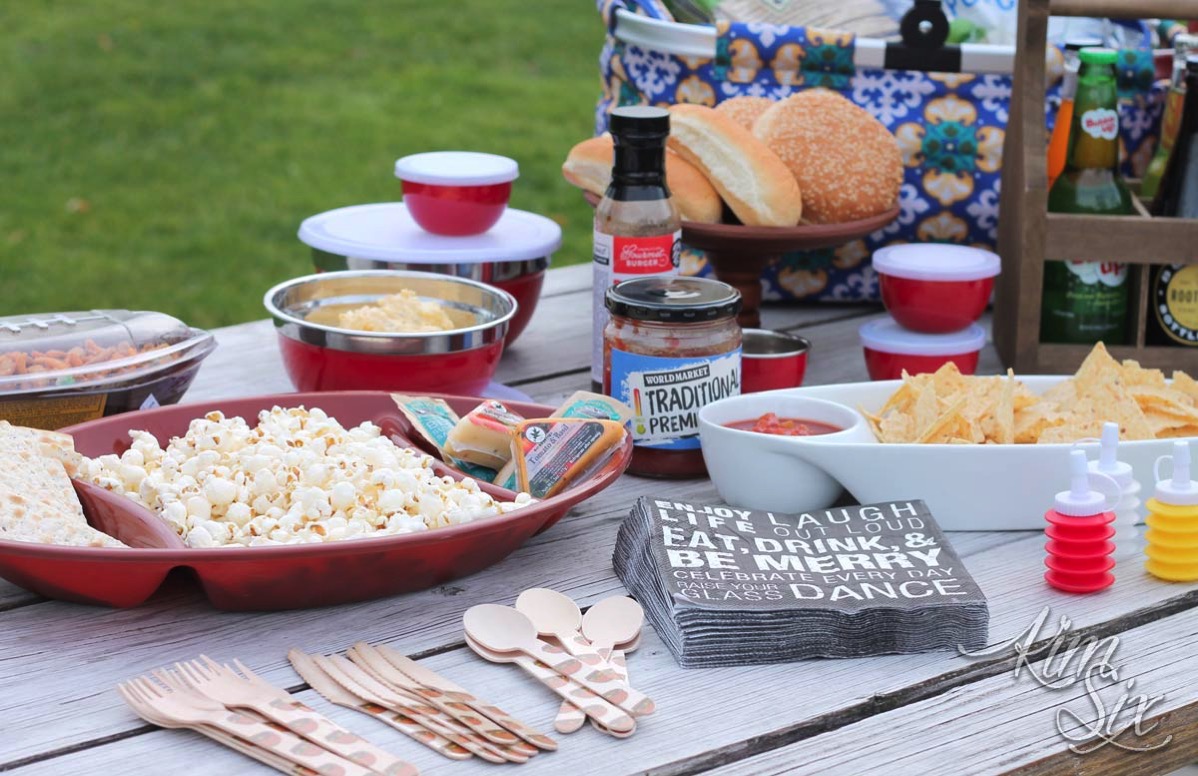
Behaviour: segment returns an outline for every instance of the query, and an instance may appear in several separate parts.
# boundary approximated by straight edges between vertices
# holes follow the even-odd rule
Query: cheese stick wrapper
[[[539,499],[554,496],[575,482],[583,480],[600,468],[623,442],[626,431],[620,422],[602,419],[560,418],[523,421],[517,426],[515,439],[512,445],[519,489]]]
[[[578,391],[569,397],[550,417],[555,418],[577,418],[604,419],[616,421],[624,425],[634,416],[631,408],[614,398],[586,391]]]
[[[495,469],[456,459],[445,451],[448,436],[461,419],[443,399],[393,394],[391,395],[401,413],[408,419],[416,433],[436,449],[444,462],[458,469],[474,479],[489,482],[496,477]]]
[[[498,400],[484,400],[481,404],[460,420],[450,432],[445,445],[445,452],[456,459],[490,468],[493,472],[502,468],[511,458],[511,439],[515,428],[524,418],[510,410]]]

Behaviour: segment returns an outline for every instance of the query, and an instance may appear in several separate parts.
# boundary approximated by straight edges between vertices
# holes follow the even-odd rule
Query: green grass
[[[569,146],[591,133],[603,26],[589,0],[553,0],[521,4],[483,0],[170,0],[40,0],[0,3],[0,290],[0,314],[106,307],[161,310],[200,326],[217,326],[263,317],[261,294],[273,283],[311,271],[310,256],[294,235],[302,218],[333,207],[399,198],[392,162],[406,153],[447,148],[486,150],[514,157],[522,166],[511,204],[552,217],[564,225],[565,244],[554,260],[561,265],[590,258],[590,210],[559,172]]]

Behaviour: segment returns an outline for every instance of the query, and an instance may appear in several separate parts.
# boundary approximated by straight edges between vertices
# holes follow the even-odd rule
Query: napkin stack
[[[818,657],[850,657],[961,648],[974,651],[986,645],[989,615],[985,597],[945,538],[922,501],[891,502],[790,515],[642,497],[620,527],[613,559],[615,570],[626,587],[640,601],[656,631],[683,668],[770,663]]]

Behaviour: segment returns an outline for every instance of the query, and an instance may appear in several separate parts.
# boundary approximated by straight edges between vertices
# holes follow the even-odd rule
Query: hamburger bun
[[[751,131],[757,119],[774,104],[774,101],[764,97],[742,96],[732,98],[724,101],[715,106],[715,110],[728,116],[746,129]]]
[[[797,93],[775,104],[757,120],[752,132],[781,158],[798,182],[802,194],[804,219],[812,223],[840,223],[874,216],[895,206],[903,178],[902,156],[896,139],[878,120],[837,93],[822,88]]]
[[[700,170],[711,182],[742,224],[754,226],[795,226],[802,213],[802,201],[798,184],[779,157],[753,135],[726,114],[701,105],[676,105],[671,108],[671,132],[668,142],[670,147]]]
[[[702,223],[719,223],[722,213],[722,203],[716,190],[701,172],[674,152],[666,149],[666,183],[684,220]],[[562,174],[568,182],[586,191],[602,196],[610,184],[614,150],[611,135],[606,133],[577,144],[570,151],[562,167]]]

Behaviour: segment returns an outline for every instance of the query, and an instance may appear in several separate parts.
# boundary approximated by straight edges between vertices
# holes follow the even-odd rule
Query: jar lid
[[[491,185],[513,181],[519,176],[518,164],[512,159],[494,154],[462,151],[441,151],[421,153],[402,157],[395,162],[395,176],[401,180],[430,185],[461,186]]]
[[[888,246],[878,250],[873,254],[872,265],[876,272],[904,279],[934,281],[975,281],[997,276],[1001,271],[1001,261],[999,256],[992,252],[967,246],[939,243],[908,243]]]
[[[741,308],[741,295],[736,289],[725,283],[711,279],[664,276],[655,276],[624,281],[606,291],[606,306],[612,315],[645,321],[686,323],[716,320],[735,316]]]
[[[417,264],[478,263],[504,261],[521,261],[548,257],[561,246],[562,228],[550,218],[508,207],[494,227],[481,234],[457,237],[436,235],[426,231],[415,222],[402,201],[359,205],[336,209],[310,217],[301,224],[298,233],[299,240],[313,248],[340,256],[376,261]]]
[[[986,331],[976,323],[960,331],[947,334],[928,334],[914,332],[903,328],[890,317],[866,322],[859,330],[862,345],[868,349],[900,355],[929,356],[950,356],[978,351],[986,344]]]

